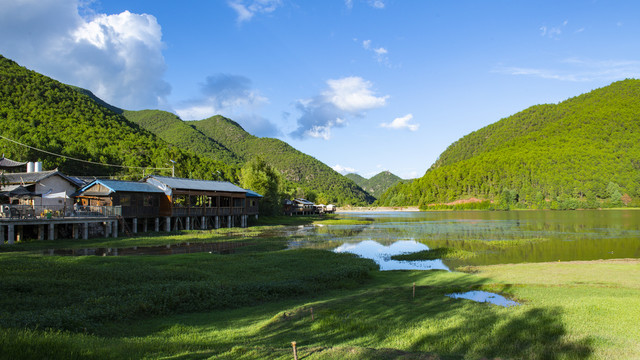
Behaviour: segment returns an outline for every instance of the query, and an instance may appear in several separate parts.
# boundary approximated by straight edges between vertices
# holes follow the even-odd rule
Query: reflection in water
[[[511,263],[585,260],[624,258],[640,258],[640,211],[632,210],[589,211],[527,211],[407,212],[351,213],[339,214],[342,219],[358,219],[366,218],[374,222],[365,226],[329,226],[319,231],[312,231],[303,239],[298,238],[298,245],[322,248],[332,248],[346,242],[351,243],[373,240],[382,245],[390,245],[400,240],[414,239],[432,249],[444,247],[473,253],[474,256],[457,259],[444,259],[446,266],[451,269],[467,265],[485,265]],[[356,230],[349,234],[348,229]]]
[[[447,294],[446,296],[456,299],[460,298],[467,299],[478,302],[487,302],[492,304],[501,306],[506,307],[516,306],[521,305],[514,301],[507,299],[502,296],[497,294],[484,291],[468,291],[470,292]]]
[[[333,250],[339,253],[347,252],[355,254],[361,257],[374,260],[379,266],[381,270],[450,270],[441,260],[404,261],[392,260],[391,256],[421,251],[430,249],[426,245],[412,240],[397,241],[387,246],[381,244],[372,240],[366,240],[356,243],[344,243]]]

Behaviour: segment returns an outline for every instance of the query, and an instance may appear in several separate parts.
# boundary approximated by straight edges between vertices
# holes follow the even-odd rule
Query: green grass
[[[590,323],[590,316],[574,310],[574,305],[564,303],[568,295],[586,296],[575,301],[582,307],[589,307],[601,300],[600,296],[611,297],[620,292],[605,287],[595,292],[590,288],[558,287],[559,297],[541,302],[531,300],[548,298],[545,286],[543,292],[536,286],[520,288],[478,275],[442,272],[397,271],[374,274],[373,279],[359,289],[332,290],[327,293],[222,311],[170,315],[132,322],[107,324],[96,335],[76,334],[52,331],[6,330],[1,335],[9,352],[29,344],[35,355],[42,355],[48,345],[52,344],[64,354],[89,353],[79,357],[93,358],[260,359],[291,359],[291,341],[297,341],[300,359],[379,359],[478,358],[569,359],[618,357],[633,358],[640,354],[633,332],[627,334],[623,331],[610,333],[604,328],[594,337],[594,329],[611,321],[596,316],[597,323]],[[444,294],[471,289],[484,289],[502,292],[523,302],[523,306],[508,308],[448,298]],[[412,285],[416,282],[416,297],[412,298]],[[629,296],[638,295],[636,290],[627,289]],[[494,270],[508,270],[510,266],[501,266]],[[631,318],[622,327],[630,326]],[[315,318],[311,320],[311,307]]]
[[[337,254],[319,250],[302,249],[293,251],[282,251],[222,255],[206,253],[165,256],[98,257],[94,256],[70,257],[56,257],[15,254],[3,254],[0,258],[0,294],[0,325],[7,327],[48,328],[78,331],[94,331],[105,321],[116,321],[168,314],[239,307],[324,291],[333,288],[350,286],[367,278],[375,266],[372,261],[357,258],[353,255]]]
[[[310,224],[316,221],[319,221],[327,219],[331,219],[335,217],[335,215],[315,215],[293,216],[286,216],[283,215],[279,216],[263,216],[258,219],[255,223],[257,225],[301,225]]]
[[[504,265],[464,268],[466,272],[425,271],[374,271],[372,262],[344,254],[309,249],[282,251],[288,239],[268,236],[279,227],[266,226],[238,233],[212,234],[210,241],[252,241],[249,245],[228,256],[208,253],[162,256],[104,257],[48,257],[19,252],[0,253],[0,359],[209,359],[292,359],[291,341],[297,341],[300,359],[456,359],[461,358],[576,359],[639,358],[640,282],[640,262],[634,260]],[[509,308],[446,297],[448,293],[480,289],[497,292],[523,305]],[[185,236],[207,236],[203,233],[193,232],[150,238],[182,242]],[[494,242],[498,246],[514,246],[514,242]]]
[[[325,219],[327,220],[322,220],[314,221],[313,224],[316,225],[368,225],[373,223],[373,221],[369,220],[344,219]]]
[[[391,260],[410,261],[428,260],[447,259],[464,259],[469,258],[474,256],[474,253],[465,250],[445,247],[441,247],[412,253],[396,255],[391,256]]]

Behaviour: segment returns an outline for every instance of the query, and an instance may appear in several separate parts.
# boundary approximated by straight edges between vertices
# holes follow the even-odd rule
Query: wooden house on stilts
[[[256,198],[262,196],[251,191],[246,190],[228,182],[189,179],[158,176],[149,176],[142,182],[111,180],[96,180],[79,190],[74,196],[83,208],[97,206],[119,207],[122,226],[134,233],[141,231],[146,232],[152,225],[156,231],[204,229],[227,227],[247,227],[249,216],[259,216]]]

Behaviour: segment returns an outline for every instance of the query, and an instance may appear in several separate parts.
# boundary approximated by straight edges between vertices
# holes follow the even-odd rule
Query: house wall
[[[37,194],[44,194],[50,191],[53,193],[64,192],[68,195],[73,194],[76,190],[75,186],[65,179],[57,175],[53,175],[35,184],[34,192]],[[39,197],[34,199],[34,205],[38,206],[39,205],[52,206],[54,205],[59,206],[66,205],[69,209],[73,204],[73,199],[44,199]]]
[[[118,192],[113,194],[112,195],[113,205],[122,207],[122,216],[126,218],[133,217],[141,218],[146,217],[156,217],[160,215],[160,209],[161,199],[166,196],[160,193],[132,192]]]

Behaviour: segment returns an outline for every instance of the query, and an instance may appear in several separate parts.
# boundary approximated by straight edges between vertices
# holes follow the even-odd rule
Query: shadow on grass
[[[313,305],[315,319],[311,322],[309,306],[278,314],[250,342],[268,346],[280,347],[292,340],[298,341],[301,356],[307,356],[311,359],[332,359],[354,354],[353,358],[416,359],[440,357],[449,358],[513,358],[532,359],[587,358],[592,354],[591,339],[574,340],[569,337],[561,319],[563,314],[560,308],[530,308],[525,307],[503,308],[498,306],[448,298],[444,295],[455,286],[452,282],[441,287],[419,286],[415,300],[405,287],[380,289]],[[323,347],[323,351],[318,351],[317,346]],[[354,346],[347,349],[345,345]]]

